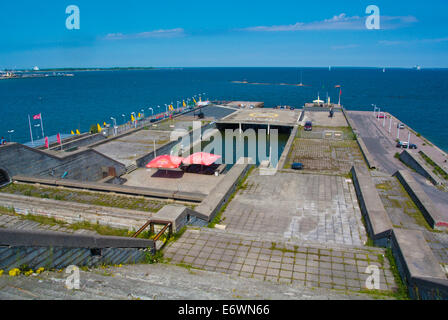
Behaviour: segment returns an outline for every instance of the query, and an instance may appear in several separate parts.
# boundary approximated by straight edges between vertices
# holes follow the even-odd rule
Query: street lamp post
[[[391,132],[392,118],[392,116],[390,116],[389,119],[390,119],[389,130],[388,131],[390,135]]]
[[[383,129],[385,126],[386,118],[386,114],[384,113],[382,114],[384,115],[383,122]]]
[[[114,123],[114,128],[113,133],[114,131],[114,136],[118,135],[117,134],[117,123],[115,118],[111,117],[111,119]]]
[[[126,122],[125,118],[125,114],[122,114],[123,120],[123,124],[127,123]]]
[[[10,143],[11,141],[12,143],[12,134],[16,131],[12,130],[8,130],[10,140],[9,138]]]
[[[377,108],[375,104],[372,104],[372,105],[374,108],[374,118],[376,115],[376,110]]]

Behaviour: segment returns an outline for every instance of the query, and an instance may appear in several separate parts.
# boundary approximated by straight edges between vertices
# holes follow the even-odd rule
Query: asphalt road
[[[401,149],[396,148],[396,135],[393,134],[389,135],[387,131],[381,129],[383,119],[377,120],[375,119],[372,112],[350,111],[348,113],[353,121],[359,134],[363,139],[368,150],[379,166],[379,170],[386,172],[392,175],[398,170],[410,170],[403,163],[394,157],[396,152],[401,152]],[[448,193],[440,190],[427,181],[424,177],[411,170],[412,175],[442,214],[448,214]],[[388,122],[386,120],[386,128]],[[402,134],[402,140],[404,140]]]

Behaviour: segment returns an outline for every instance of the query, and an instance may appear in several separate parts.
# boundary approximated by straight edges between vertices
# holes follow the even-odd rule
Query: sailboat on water
[[[300,83],[296,86],[303,87],[309,87],[309,85],[307,85],[303,84],[303,72],[301,69],[300,76]]]

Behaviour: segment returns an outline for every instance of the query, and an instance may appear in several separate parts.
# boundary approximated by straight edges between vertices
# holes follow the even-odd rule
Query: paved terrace
[[[380,290],[391,290],[396,287],[389,263],[383,259],[384,250],[379,248],[354,248],[342,247],[337,249],[304,245],[283,244],[240,237],[234,234],[213,232],[215,231],[189,229],[178,241],[174,243],[166,250],[165,257],[171,260],[171,263],[187,265],[199,269],[238,276],[245,278],[251,278],[278,283],[291,284],[290,288],[301,287],[336,289],[347,291],[359,291],[365,289],[365,281],[367,277],[365,270],[368,265],[377,265],[380,269]]]
[[[304,125],[306,121],[311,121],[313,124],[313,126],[336,127],[347,127],[348,125],[346,120],[343,114],[340,110],[335,110],[333,117],[329,117],[329,109],[324,109],[320,111],[310,111],[306,110],[303,118],[302,125]]]
[[[275,239],[286,240],[290,239],[326,243],[331,243],[353,245],[363,245],[367,239],[365,230],[361,220],[361,215],[352,183],[347,178],[336,176],[279,172],[274,176],[263,176],[256,172],[248,178],[246,186],[239,192],[227,207],[223,215],[223,224],[227,225],[227,230],[269,236]]]
[[[236,124],[240,123],[253,124],[266,124],[286,126],[294,126],[297,122],[300,115],[301,110],[284,110],[280,109],[260,108],[255,108],[253,109],[242,109],[220,120],[219,123],[229,123]]]
[[[154,140],[156,148],[168,142],[170,138],[170,131],[148,130],[143,129],[134,133],[110,141],[93,148],[95,150],[104,154],[107,156],[128,166],[134,163],[135,159],[154,150]]]
[[[221,181],[224,175],[217,176],[213,175],[208,175],[189,173],[185,173],[181,171],[169,171],[153,169],[140,168],[132,172],[121,177],[127,179],[126,186],[147,187],[163,190],[200,193],[201,194],[209,194],[212,189]]]

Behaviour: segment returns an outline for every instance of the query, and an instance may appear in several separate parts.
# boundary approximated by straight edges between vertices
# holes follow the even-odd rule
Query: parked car
[[[398,123],[397,126],[398,129],[404,129],[405,127],[403,123]]]
[[[386,117],[387,116],[383,113],[381,113],[377,115],[377,118],[382,119]]]
[[[312,131],[312,122],[310,121],[306,121],[304,128],[305,131]]]
[[[396,146],[397,148],[401,148],[405,149],[409,148],[410,149],[417,149],[417,145],[410,143],[408,147],[408,142],[403,141],[399,141]]]
[[[291,169],[296,170],[302,170],[303,168],[303,164],[301,163],[292,163],[291,168]]]

